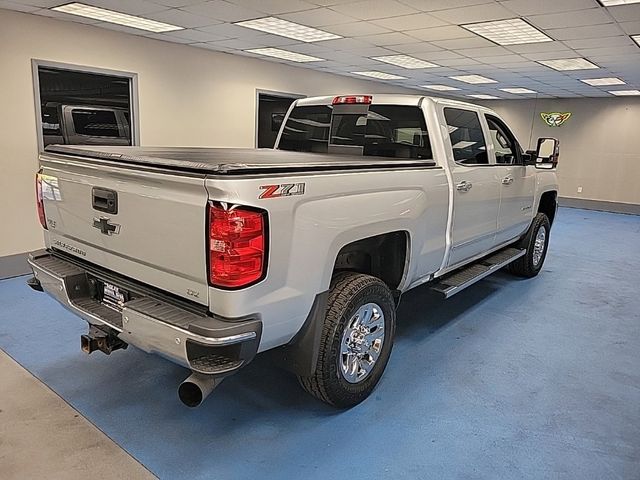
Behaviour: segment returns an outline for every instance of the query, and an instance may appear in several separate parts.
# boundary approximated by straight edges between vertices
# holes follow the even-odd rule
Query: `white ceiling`
[[[640,3],[604,8],[595,0],[228,0],[80,0],[84,3],[181,26],[186,29],[164,34],[156,34],[52,11],[51,7],[69,2],[64,0],[0,0],[0,7],[69,21],[93,24],[100,27],[191,46],[285,63],[291,62],[250,54],[243,50],[264,47],[275,47],[323,58],[328,61],[294,65],[344,75],[357,71],[375,70],[405,76],[407,80],[382,81],[413,88],[426,84],[446,84],[462,89],[448,94],[464,97],[471,94],[488,94],[507,99],[530,97],[502,92],[500,88],[525,87],[548,97],[591,97],[610,96],[609,90],[640,89],[640,48],[629,36],[640,34]],[[556,41],[545,43],[499,46],[458,26],[462,24],[514,18],[519,16],[540,29]],[[306,43],[237,26],[231,22],[273,16],[338,34],[346,38],[310,43]],[[410,70],[379,62],[369,57],[406,54],[438,64],[438,68]],[[584,57],[602,68],[595,70],[557,72],[535,61]],[[452,80],[448,76],[478,74],[499,81],[488,85],[471,85]],[[627,86],[592,87],[579,80],[599,77],[620,77]]]

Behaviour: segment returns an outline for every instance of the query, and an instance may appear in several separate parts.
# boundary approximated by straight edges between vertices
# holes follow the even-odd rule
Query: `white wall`
[[[557,137],[560,141],[561,154],[558,169],[561,197],[576,198],[636,204],[640,204],[640,98],[628,97],[611,98],[567,99],[516,100],[483,102],[486,106],[497,111],[512,127],[525,149],[531,140],[531,149],[535,149],[536,138],[544,136]],[[560,127],[548,127],[540,117],[540,112],[571,112],[572,116]],[[582,192],[578,194],[578,187],[582,187]]]
[[[42,247],[42,234],[36,217],[33,186],[37,163],[37,142],[31,58],[138,73],[139,91],[140,144],[149,145],[253,147],[255,130],[255,98],[257,89],[313,95],[367,92],[410,92],[397,87],[295,67],[149,39],[94,27],[8,11],[0,9],[0,90],[2,110],[0,133],[0,256],[30,251]]]

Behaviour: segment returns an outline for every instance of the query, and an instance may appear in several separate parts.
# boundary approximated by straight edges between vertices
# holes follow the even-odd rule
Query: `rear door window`
[[[478,113],[470,110],[454,108],[444,108],[444,115],[447,123],[455,162],[465,165],[485,165],[489,163],[485,139]]]

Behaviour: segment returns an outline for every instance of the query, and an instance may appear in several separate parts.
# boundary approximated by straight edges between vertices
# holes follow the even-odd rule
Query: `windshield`
[[[405,159],[432,159],[432,155],[428,132],[425,123],[423,114],[419,106],[371,105],[367,113],[350,113],[333,114],[332,106],[300,106],[293,109],[284,127],[278,147],[282,150],[323,153],[327,153],[330,146],[347,146],[362,147],[362,154],[368,156],[376,156]]]

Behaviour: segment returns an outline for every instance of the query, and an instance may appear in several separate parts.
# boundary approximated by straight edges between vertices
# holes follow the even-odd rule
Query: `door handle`
[[[464,192],[468,192],[472,187],[472,182],[462,181],[456,185],[456,189],[459,191]]]
[[[509,176],[504,177],[501,182],[504,185],[510,185],[513,183],[514,179],[511,175],[507,175]]]

